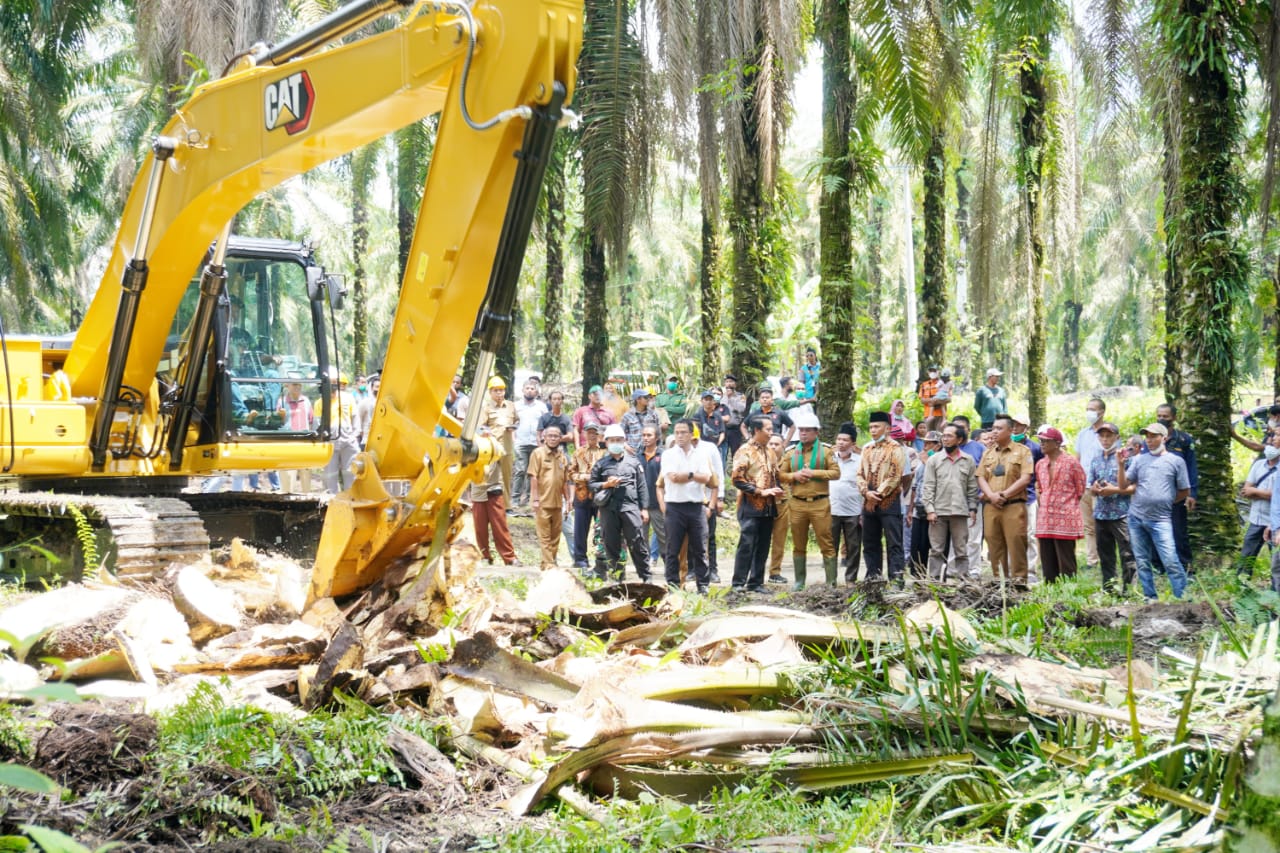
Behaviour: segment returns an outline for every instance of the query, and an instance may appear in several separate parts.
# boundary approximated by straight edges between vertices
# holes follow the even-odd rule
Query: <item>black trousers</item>
[[[1188,574],[1192,572],[1192,555],[1189,538],[1188,513],[1186,502],[1184,501],[1179,503],[1175,503],[1172,508],[1172,516],[1174,537],[1177,554]]]
[[[861,516],[848,516],[832,515],[832,538],[834,547],[839,555],[842,538],[844,540],[845,554],[843,562],[845,581],[851,583],[856,581],[861,560],[862,542]]]
[[[638,504],[618,508],[608,507],[601,509],[597,521],[600,527],[603,542],[604,554],[597,556],[595,572],[598,577],[622,580],[625,572],[621,557],[622,548],[624,544],[629,552],[639,578],[646,581],[649,576],[649,558],[647,541],[643,532],[643,525]]]
[[[1122,570],[1122,587],[1127,590],[1133,583],[1136,569],[1135,560],[1130,544],[1127,518],[1118,519],[1095,519],[1095,532],[1104,588],[1114,585],[1117,572],[1117,551]]]
[[[927,519],[927,515],[920,511],[916,511],[913,515],[911,528],[909,565],[912,576],[922,578],[927,576],[927,569],[929,553],[931,547],[929,535],[929,523]]]
[[[700,591],[710,584],[710,573],[706,561],[707,523],[705,505],[700,502],[667,502],[665,515],[667,552],[665,556],[665,581],[670,586],[680,586],[680,551],[687,538],[688,544],[687,551],[688,567]]]
[[[598,510],[591,499],[579,500],[575,498],[573,502],[573,551],[572,555],[575,566],[585,568],[588,564],[588,538],[592,521],[597,518]]]
[[[735,559],[732,587],[736,589],[759,590],[763,588],[765,581],[765,570],[771,546],[774,517],[768,516],[751,516],[739,514],[740,534]]]
[[[888,509],[881,508],[873,511],[864,511],[862,518],[863,528],[863,550],[867,580],[882,578],[883,559],[884,549],[888,551],[888,574],[890,579],[900,578],[904,571],[903,529],[904,525],[900,506],[895,505]]]
[[[706,562],[708,567],[709,573],[718,574],[718,567],[716,537],[717,523],[718,514],[711,514],[707,520],[707,533],[706,537],[707,549],[707,553]]]

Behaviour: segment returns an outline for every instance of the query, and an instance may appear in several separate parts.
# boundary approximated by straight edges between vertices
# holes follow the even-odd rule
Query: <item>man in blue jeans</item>
[[[1173,527],[1173,507],[1190,495],[1190,482],[1186,465],[1181,457],[1166,450],[1164,445],[1168,432],[1164,424],[1154,423],[1140,430],[1145,439],[1148,452],[1123,461],[1118,467],[1118,487],[1122,493],[1132,495],[1128,520],[1131,541],[1143,594],[1149,604],[1157,599],[1152,568],[1152,556],[1158,556],[1167,571],[1175,598],[1181,599],[1186,586],[1186,572],[1176,550]],[[1131,455],[1126,449],[1118,452],[1126,457]]]

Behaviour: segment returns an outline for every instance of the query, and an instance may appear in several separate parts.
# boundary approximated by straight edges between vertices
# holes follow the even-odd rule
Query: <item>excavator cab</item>
[[[232,237],[225,262],[226,277],[206,343],[192,340],[198,334],[196,318],[201,292],[199,275],[194,276],[175,316],[170,336],[170,347],[179,354],[173,362],[180,363],[184,354],[201,345],[207,348],[188,425],[182,456],[196,452],[188,464],[197,469],[204,467],[200,460],[218,460],[210,469],[268,469],[291,466],[285,457],[300,444],[313,443],[317,451],[326,452],[330,426],[329,381],[331,358],[327,325],[330,308],[340,301],[341,279],[325,273],[306,244],[280,240]],[[182,371],[174,370],[174,382]]]

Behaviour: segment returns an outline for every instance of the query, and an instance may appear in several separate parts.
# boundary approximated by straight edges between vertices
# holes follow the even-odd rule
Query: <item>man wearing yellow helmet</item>
[[[504,498],[509,507],[510,501],[515,450],[514,443],[514,431],[517,421],[517,415],[514,403],[506,399],[506,382],[502,377],[494,375],[488,382],[488,393],[482,404],[480,422],[489,428],[491,435],[501,443],[504,453],[501,464]]]

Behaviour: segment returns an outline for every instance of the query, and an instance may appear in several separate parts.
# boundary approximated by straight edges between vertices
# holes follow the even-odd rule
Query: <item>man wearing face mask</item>
[[[685,417],[688,407],[688,402],[684,394],[679,389],[679,377],[674,374],[667,376],[667,380],[664,390],[658,394],[654,401],[654,405],[664,410],[667,414],[671,424]]]
[[[1141,430],[1148,452],[1127,460],[1118,470],[1118,485],[1122,492],[1132,496],[1128,521],[1131,542],[1137,563],[1137,572],[1144,596],[1149,604],[1157,600],[1152,567],[1154,557],[1159,557],[1169,577],[1174,597],[1180,599],[1186,587],[1187,577],[1174,542],[1172,518],[1174,506],[1187,498],[1190,492],[1190,480],[1183,459],[1164,448],[1168,430],[1162,423],[1153,423]]]
[[[1237,571],[1241,576],[1251,576],[1254,560],[1260,552],[1269,532],[1272,497],[1275,490],[1280,468],[1280,432],[1271,433],[1269,442],[1263,448],[1263,457],[1254,461],[1247,476],[1241,494],[1250,501],[1248,524],[1242,545]]]
[[[598,522],[600,526],[604,549],[603,559],[597,557],[595,572],[600,579],[623,580],[624,570],[621,561],[621,552],[624,541],[641,581],[649,580],[648,549],[643,532],[644,525],[648,520],[648,492],[644,467],[634,454],[627,453],[626,436],[621,426],[614,424],[605,429],[606,454],[595,463],[590,474],[589,487],[597,502],[602,491],[608,491],[607,501],[599,506]]]
[[[1172,518],[1174,539],[1179,559],[1188,576],[1193,572],[1189,537],[1188,514],[1195,511],[1198,492],[1198,469],[1193,438],[1187,432],[1175,429],[1176,409],[1171,402],[1159,405],[1156,410],[1157,422],[1166,428],[1168,435],[1164,445],[1165,449],[1181,458],[1185,465],[1190,484],[1190,490],[1186,499],[1175,502]]]
[[[1087,475],[1095,458],[1101,453],[1099,430],[1105,421],[1105,402],[1095,396],[1088,401],[1085,414],[1088,426],[1077,434],[1074,445],[1074,450],[1082,468]],[[1099,556],[1094,519],[1095,492],[1087,488],[1082,496],[1080,507],[1084,523],[1084,535],[1088,570],[1096,567],[1099,562]]]

